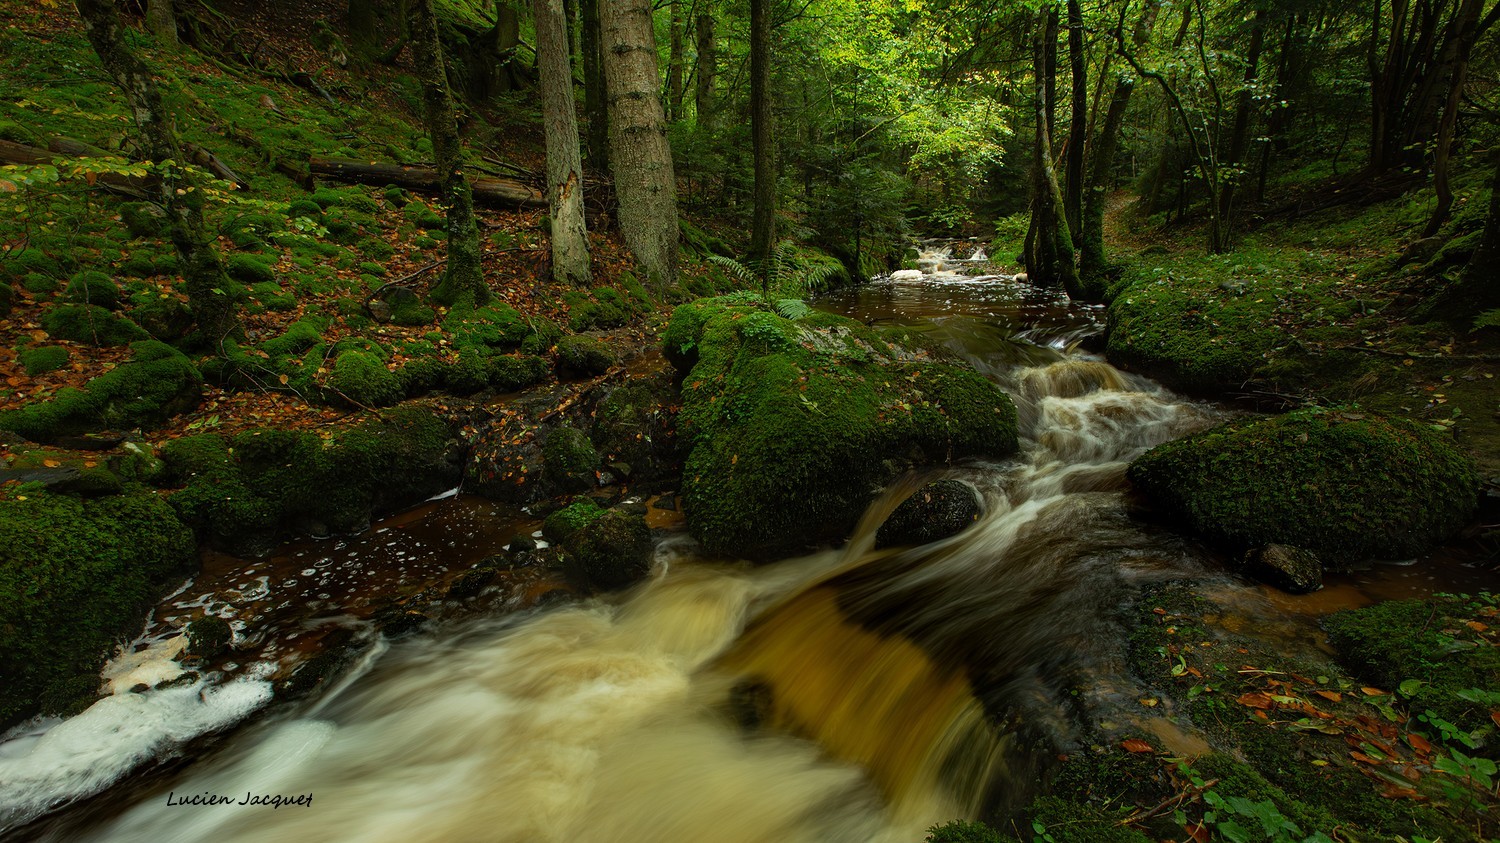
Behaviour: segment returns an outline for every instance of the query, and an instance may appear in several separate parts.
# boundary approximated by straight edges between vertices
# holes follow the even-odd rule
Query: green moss
[[[1120,826],[1120,821],[1129,810],[1108,810],[1071,802],[1055,797],[1043,797],[1034,802],[1028,812],[1034,829],[1039,825],[1042,833],[1057,843],[1151,843],[1151,839],[1136,830]]]
[[[376,355],[364,351],[350,350],[339,354],[329,381],[330,386],[342,397],[359,405],[372,407],[385,406],[396,403],[403,397],[404,391],[399,378],[387,368]]]
[[[123,203],[120,208],[121,218],[132,237],[163,237],[167,233],[168,221],[165,212],[156,205],[146,202]]]
[[[594,472],[598,465],[599,458],[588,438],[584,433],[570,426],[562,426],[555,429],[549,434],[543,447],[543,459],[547,478],[559,488],[565,491],[585,491],[593,487],[595,481]]]
[[[412,201],[402,209],[402,213],[405,218],[422,229],[429,231],[443,229],[446,224],[445,219],[431,209],[428,205],[421,201]]]
[[[388,260],[395,255],[395,248],[384,240],[376,237],[365,237],[357,243],[356,247],[362,255],[372,261],[383,261]],[[385,271],[382,266],[380,271],[366,270],[381,276],[385,275]]]
[[[1014,838],[1003,835],[983,823],[960,820],[955,820],[931,827],[927,830],[926,843],[1012,843]]]
[[[426,304],[413,292],[404,288],[395,288],[386,299],[391,308],[391,321],[395,324],[405,326],[430,325],[436,318],[436,311],[430,306]]]
[[[542,527],[543,536],[550,542],[558,544],[564,541],[576,531],[603,516],[605,512],[592,498],[582,498],[550,515],[544,521]]]
[[[596,300],[591,300],[582,292],[570,292],[565,297],[568,307],[569,317],[568,328],[576,333],[621,327],[629,323],[630,315],[618,293],[608,288],[601,288],[595,291]]]
[[[42,316],[41,325],[52,338],[104,346],[121,345],[135,341],[149,339],[148,333],[137,324],[96,305],[69,304],[51,308]]]
[[[230,277],[248,284],[275,282],[276,275],[273,263],[269,262],[265,259],[247,254],[237,254],[230,257],[226,263],[225,268]]]
[[[856,322],[824,314],[795,323],[754,305],[695,303],[677,308],[663,340],[678,365],[692,364],[685,374],[679,426],[690,447],[682,487],[690,527],[710,551],[760,555],[789,549],[802,539],[831,536],[850,527],[876,490],[911,462],[938,464],[968,456],[1010,454],[1017,446],[1014,407],[994,384],[972,371],[938,363],[906,362],[877,333]]]
[[[446,368],[442,361],[429,357],[408,360],[397,373],[403,390],[406,396],[413,397],[427,393],[437,388],[442,384]]]
[[[45,295],[50,294],[58,290],[60,283],[54,276],[33,272],[24,276],[21,280],[22,288],[36,295]]]
[[[563,335],[561,327],[551,320],[544,317],[536,317],[528,320],[528,326],[532,332],[521,342],[521,350],[527,354],[538,355],[547,355]]]
[[[304,199],[293,200],[289,205],[285,213],[288,218],[295,219],[304,217],[317,221],[322,219],[322,206],[315,202]]]
[[[1131,464],[1127,473],[1132,483],[1165,512],[1216,544],[1237,550],[1278,542],[1313,550],[1327,566],[1337,566],[1372,557],[1401,558],[1419,553],[1464,526],[1477,505],[1479,478],[1472,462],[1441,435],[1408,420],[1388,419],[1369,413],[1314,408],[1267,419],[1233,421],[1154,449]]]
[[[73,275],[64,293],[64,299],[73,302],[95,305],[112,310],[119,306],[120,300],[120,288],[113,279],[101,272],[87,270]]]
[[[283,334],[262,344],[261,348],[273,358],[289,355],[299,355],[321,342],[320,324],[310,319],[301,319],[289,325]]]
[[[606,343],[596,338],[581,336],[566,336],[557,341],[556,348],[559,372],[565,376],[580,377],[589,377],[603,374],[618,364],[618,357]]]
[[[279,312],[294,310],[297,304],[296,297],[282,288],[280,284],[273,281],[254,284],[251,288],[251,297],[257,301],[268,311]]]
[[[530,355],[494,355],[487,360],[488,381],[491,386],[502,391],[516,391],[544,381],[551,373],[551,367],[545,359]]]
[[[41,492],[0,501],[0,672],[7,680],[0,684],[0,729],[39,711],[70,711],[75,701],[89,699],[98,686],[98,673],[114,642],[137,630],[147,610],[171,580],[186,575],[195,558],[193,537],[164,502],[150,492],[86,500]]]
[[[62,368],[68,363],[70,356],[68,349],[61,346],[42,346],[22,349],[18,353],[18,361],[29,376],[34,376]]]
[[[110,428],[153,427],[196,404],[201,395],[202,376],[189,360],[175,349],[160,342],[147,340],[132,345],[135,359],[89,381],[82,390],[69,388],[59,391],[52,399],[0,414],[0,428],[13,431],[35,441],[50,441],[61,435]]]
[[[524,344],[528,338],[537,333],[537,328],[533,327],[533,322],[508,305],[494,304],[488,306],[466,311],[459,309],[452,310],[443,325],[453,334],[454,344],[460,348],[471,346],[486,346],[500,348],[515,348]]]
[[[579,587],[591,591],[612,591],[627,587],[645,576],[650,569],[651,535],[643,516],[627,514],[618,510],[611,510],[576,529],[565,540],[565,567],[570,579]]]
[[[460,350],[457,361],[445,371],[444,380],[445,387],[455,395],[469,395],[485,389],[489,384],[489,370],[488,355],[479,348],[468,347]]]

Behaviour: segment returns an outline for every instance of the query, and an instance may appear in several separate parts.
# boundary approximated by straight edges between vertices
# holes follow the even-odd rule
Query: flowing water
[[[905,324],[930,333],[1000,383],[1018,404],[1023,448],[1016,458],[901,479],[874,503],[847,546],[759,567],[702,559],[681,533],[660,543],[654,577],[627,595],[442,624],[413,638],[371,651],[354,676],[314,702],[282,706],[183,765],[116,786],[118,791],[25,830],[30,839],[155,841],[915,841],[932,824],[959,817],[997,816],[1031,798],[1050,755],[1070,749],[1079,720],[1151,729],[1179,753],[1202,751],[1192,737],[1128,704],[1141,694],[1125,668],[1121,614],[1142,582],[1185,577],[1213,580],[1268,609],[1258,590],[1226,578],[1198,546],[1131,518],[1123,475],[1127,461],[1152,446],[1213,422],[1225,411],[1186,400],[1074,349],[1079,339],[1097,330],[1098,313],[1000,276],[973,275],[944,252],[929,252],[922,273],[903,273],[827,300],[820,306],[872,322]],[[874,550],[874,530],[902,497],[937,476],[972,484],[984,501],[982,520],[957,536],[917,548]],[[179,805],[184,799],[217,795],[239,803],[248,794],[311,795],[311,805]],[[182,687],[199,702],[227,690]]]

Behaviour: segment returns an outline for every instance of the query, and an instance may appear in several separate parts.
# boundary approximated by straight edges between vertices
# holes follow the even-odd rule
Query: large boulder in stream
[[[845,536],[880,487],[913,466],[945,464],[971,456],[999,457],[1013,452],[1017,445],[1015,407],[996,385],[970,369],[944,362],[852,320],[818,311],[794,320],[781,317],[755,297],[742,294],[678,306],[663,336],[664,350],[684,378],[678,430],[689,450],[681,490],[689,527],[710,552],[760,558],[788,552],[815,541]]]
[[[960,481],[950,479],[937,481],[919,489],[899,505],[895,509],[877,531],[876,544],[878,548],[905,545],[922,545],[955,535],[975,523],[982,513],[979,497],[974,488]]]
[[[1275,417],[1238,419],[1152,449],[1130,465],[1127,473],[1132,484],[1163,512],[1227,551],[1241,552],[1271,544],[1292,545],[1315,553],[1326,568],[1337,570],[1364,559],[1412,557],[1453,534],[1467,522],[1477,508],[1480,479],[1473,462],[1443,435],[1413,421],[1344,409],[1310,408]]]

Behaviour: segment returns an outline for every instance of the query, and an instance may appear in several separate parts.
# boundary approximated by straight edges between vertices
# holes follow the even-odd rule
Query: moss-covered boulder
[[[1417,554],[1462,528],[1478,506],[1479,477],[1471,460],[1438,433],[1412,421],[1347,410],[1312,408],[1277,417],[1235,420],[1153,449],[1132,463],[1127,472],[1132,484],[1163,512],[1220,547],[1236,552],[1277,543],[1309,549],[1333,570],[1367,558],[1402,558]]]
[[[0,414],[0,429],[11,430],[34,441],[51,442],[59,436],[109,428],[148,428],[161,425],[175,415],[196,406],[201,397],[202,376],[190,361],[177,350],[158,341],[150,340],[133,344],[134,359],[89,381],[83,389],[65,388],[50,399]]]
[[[120,301],[120,288],[115,281],[103,273],[91,270],[86,270],[73,275],[64,293],[64,299],[71,302],[95,305],[111,310],[118,308]]]
[[[193,533],[180,523],[169,506],[150,492],[90,499],[40,492],[11,494],[0,502],[0,676],[0,730],[39,711],[44,697],[50,704],[46,713],[68,713],[89,701],[99,686],[98,673],[115,642],[137,631],[148,609],[173,580],[188,574],[195,561]]]
[[[44,330],[53,338],[103,346],[116,346],[150,338],[149,334],[137,324],[95,304],[69,304],[51,308],[42,316],[41,323]]]
[[[663,336],[664,348],[684,375],[679,428],[689,447],[682,488],[689,526],[711,552],[761,557],[794,549],[805,541],[844,535],[879,488],[914,464],[943,464],[970,456],[1004,456],[1017,446],[1014,406],[996,385],[971,370],[933,361],[929,356],[889,342],[879,333],[848,319],[818,312],[790,321],[749,298],[698,301],[677,308]]]
[[[351,349],[343,352],[338,357],[328,384],[337,396],[358,406],[371,407],[387,406],[397,402],[406,394],[400,379],[374,354],[364,351]]]
[[[590,437],[604,465],[614,474],[635,484],[652,482],[674,476],[682,461],[676,430],[676,407],[680,400],[678,388],[669,371],[663,371],[629,380],[610,389],[594,408]]]
[[[594,473],[599,463],[599,456],[588,437],[581,431],[565,424],[548,433],[542,452],[546,479],[557,488],[565,491],[580,492],[592,488],[595,482]]]
[[[66,347],[60,346],[39,346],[20,349],[16,358],[28,376],[34,376],[59,369],[66,365],[70,358],[70,353]]]
[[[597,376],[605,373],[618,363],[618,357],[606,343],[598,338],[574,335],[561,338],[556,344],[558,374],[562,377],[580,378]]]
[[[543,522],[542,531],[544,538],[555,544],[560,544],[578,530],[604,515],[605,511],[592,498],[582,498],[548,516]]]
[[[628,587],[646,576],[650,569],[652,546],[650,531],[643,517],[615,510],[611,510],[573,531],[564,542],[564,569],[573,585],[587,591],[613,591]]]
[[[950,479],[937,481],[919,489],[899,505],[877,530],[876,547],[926,544],[957,534],[977,521],[982,511],[978,495],[972,487],[962,482]]]

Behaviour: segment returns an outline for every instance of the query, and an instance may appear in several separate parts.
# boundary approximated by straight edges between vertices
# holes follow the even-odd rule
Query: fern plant
[[[708,255],[708,260],[726,269],[733,276],[746,284],[760,283],[763,294],[769,299],[771,291],[804,295],[820,289],[844,269],[837,260],[827,256],[806,253],[798,249],[792,240],[784,240],[774,246],[764,263],[751,259],[745,262],[718,255]]]

